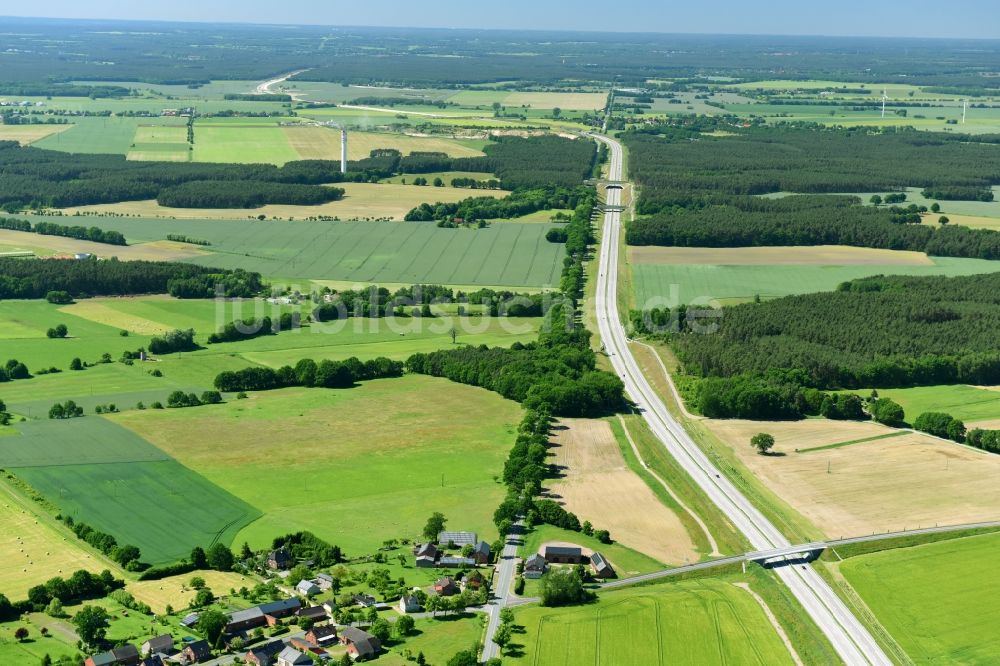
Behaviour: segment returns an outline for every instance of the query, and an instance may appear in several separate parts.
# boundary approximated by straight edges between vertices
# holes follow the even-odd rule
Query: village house
[[[279,666],[312,666],[313,662],[310,657],[291,647],[285,647],[278,655],[276,664]]]
[[[85,661],[85,666],[136,666],[140,660],[139,650],[133,645],[127,644],[105,652],[88,657]]]
[[[610,578],[615,576],[615,572],[604,556],[597,552],[593,552],[590,557],[590,565],[595,576],[599,578]]]
[[[376,606],[377,602],[374,596],[365,594],[356,594],[351,598],[355,603],[364,608],[370,608]]]
[[[173,640],[172,636],[168,634],[164,634],[147,640],[140,647],[140,652],[143,656],[147,656],[157,654],[172,654],[174,650]]]
[[[329,591],[333,586],[333,578],[330,574],[324,573],[319,573],[314,580],[314,581],[319,588],[323,591]]]
[[[297,584],[296,589],[297,593],[307,597],[311,597],[319,594],[321,590],[317,584],[310,580],[302,580]]]
[[[292,565],[293,559],[287,548],[283,547],[271,551],[268,556],[267,565],[269,569],[276,570],[281,570],[289,568]]]
[[[205,640],[198,640],[189,644],[183,649],[182,654],[187,664],[192,664],[199,663],[208,659],[211,657],[211,649],[209,643]]]
[[[491,552],[490,545],[483,541],[479,541],[474,548],[471,556],[477,564],[484,565],[489,563]]]
[[[301,606],[301,602],[296,598],[291,598],[259,605],[251,608],[230,613],[228,622],[224,629],[225,634],[238,633],[264,626],[274,626],[277,620],[294,614]]]
[[[327,612],[322,606],[311,606],[311,607],[299,609],[295,614],[298,618],[311,620],[315,622],[325,621],[328,617]]]
[[[337,628],[333,625],[323,625],[314,627],[305,634],[305,639],[314,646],[325,647],[338,641]]]
[[[381,645],[378,639],[364,631],[353,627],[344,627],[341,631],[339,639],[341,644],[346,646],[348,654],[357,661],[370,659],[376,656],[381,650]]]
[[[434,585],[434,592],[440,596],[452,596],[459,593],[459,588],[454,579],[448,576],[439,579]]]
[[[532,579],[540,578],[546,571],[547,565],[544,557],[539,554],[535,554],[524,560],[523,574],[525,578]]]
[[[578,546],[560,546],[546,545],[541,549],[541,554],[547,563],[552,564],[577,564],[581,562],[583,558],[582,549]]]
[[[332,597],[324,601],[321,605],[323,609],[327,612],[327,614],[332,616],[335,612],[337,607],[336,600]]]
[[[403,595],[400,600],[398,607],[400,613],[407,614],[419,612],[422,608],[417,597],[414,595]]]
[[[275,640],[265,644],[255,647],[248,651],[245,656],[246,663],[255,666],[271,666],[279,653],[286,647],[282,640]]]
[[[414,552],[416,559],[416,566],[422,568],[430,568],[436,566],[438,557],[440,556],[440,552],[433,542],[432,543],[419,544],[414,548]]]
[[[475,570],[465,576],[462,581],[462,589],[465,590],[477,591],[483,588],[486,583],[486,579],[480,571]]]

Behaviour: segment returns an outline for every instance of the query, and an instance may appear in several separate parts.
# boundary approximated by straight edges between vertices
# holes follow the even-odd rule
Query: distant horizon
[[[804,8],[796,0],[773,0],[766,12],[748,12],[742,2],[722,0],[712,6],[710,15],[688,5],[668,6],[669,0],[650,10],[644,0],[619,0],[613,22],[604,3],[594,0],[580,0],[571,12],[527,0],[512,0],[504,7],[484,15],[482,7],[466,6],[456,0],[438,0],[435,7],[415,6],[400,1],[378,2],[362,7],[336,7],[310,0],[297,4],[291,11],[265,3],[220,0],[210,3],[178,0],[168,5],[139,5],[118,0],[94,0],[83,7],[67,0],[52,0],[40,8],[35,6],[21,14],[6,13],[18,8],[0,10],[0,20],[21,20],[146,22],[284,27],[506,31],[545,33],[641,34],[651,35],[922,40],[926,39],[992,41],[1000,40],[1000,23],[987,21],[973,22],[967,20],[970,12],[989,12],[993,8],[988,0],[954,0],[951,11],[942,12],[938,3],[922,0],[874,5],[857,0],[843,0],[843,6],[836,13]],[[824,31],[814,30],[815,25],[824,25]]]

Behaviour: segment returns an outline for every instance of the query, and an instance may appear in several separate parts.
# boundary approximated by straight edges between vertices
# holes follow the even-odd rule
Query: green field
[[[937,663],[986,664],[995,663],[997,658],[996,627],[1000,619],[1000,605],[996,594],[1000,581],[1000,576],[990,564],[1000,553],[1000,535],[990,534],[868,554],[847,559],[839,565],[840,570],[890,633],[916,663]]]
[[[637,304],[653,303],[658,307],[662,306],[662,299],[671,297],[675,289],[679,302],[685,303],[717,301],[724,305],[751,300],[758,294],[763,300],[790,295],[834,290],[840,282],[875,275],[937,275],[956,276],[993,272],[1000,269],[1000,263],[986,260],[936,257],[932,257],[933,266],[907,265],[859,265],[837,266],[803,265],[718,265],[696,264],[638,264],[631,266]]]
[[[665,584],[601,593],[598,602],[587,607],[555,609],[527,606],[516,611],[516,624],[524,626],[526,633],[514,635],[505,663],[556,666],[639,664],[647,665],[666,664],[792,664],[792,659],[761,609],[749,594],[726,581],[715,579]]]
[[[211,253],[184,261],[223,268],[241,268],[257,271],[266,276],[378,283],[487,285],[511,287],[540,287],[558,284],[565,246],[544,240],[551,225],[544,223],[504,223],[481,229],[444,229],[428,223],[239,220],[197,220],[101,217],[88,219],[88,223],[122,232],[131,243],[164,239],[169,234],[182,234],[211,241]],[[31,219],[51,221],[47,218],[27,216]]]
[[[922,413],[929,411],[939,411],[948,413],[957,418],[967,422],[1000,419],[1000,392],[967,385],[949,385],[878,390],[880,396],[889,398],[900,404],[904,409],[907,420],[911,421]],[[870,395],[870,390],[855,391],[864,397]]]
[[[922,197],[922,188],[908,187],[902,189],[907,196],[904,206],[912,203],[929,207],[936,202],[941,206],[941,213],[945,214],[974,216],[981,217],[1000,217],[1000,186],[991,187],[994,194],[995,200],[990,202],[970,201],[941,201]],[[865,205],[870,205],[870,198],[876,194],[883,196],[887,193],[883,192],[845,193],[834,193],[834,195],[859,197]],[[780,192],[764,195],[765,198],[779,198],[796,195],[786,192]],[[931,220],[936,220],[937,216],[932,216]]]
[[[186,119],[175,117],[117,117],[88,117],[74,118],[72,126],[64,131],[45,138],[33,144],[36,147],[66,152],[83,153],[104,153],[127,154],[132,148],[139,127],[154,126],[172,126],[184,128]]]
[[[408,376],[369,382],[350,390],[290,389],[253,394],[249,400],[233,400],[227,404],[182,410],[132,411],[112,417],[229,492],[266,511],[264,516],[239,533],[236,542],[248,541],[254,547],[265,547],[276,535],[302,529],[311,530],[353,555],[370,551],[389,538],[416,537],[430,513],[441,510],[449,519],[449,528],[474,530],[490,541],[496,536],[491,517],[505,491],[494,479],[502,468],[520,413],[518,406],[490,392],[424,376]]]
[[[211,120],[195,123],[195,140],[193,154],[193,161],[210,162],[258,163],[282,164],[302,158],[289,143],[283,128],[279,127],[276,120],[260,119],[253,125],[242,123],[217,123]]]
[[[144,561],[154,564],[175,560],[187,555],[195,545],[208,545],[218,540],[230,545],[238,531],[261,514],[256,509],[226,492],[158,450],[140,437],[95,415],[82,418],[63,421],[23,424],[23,437],[5,437],[0,455],[0,464],[16,468],[16,474],[58,507],[62,513],[115,536],[120,543],[131,543],[140,547]]]

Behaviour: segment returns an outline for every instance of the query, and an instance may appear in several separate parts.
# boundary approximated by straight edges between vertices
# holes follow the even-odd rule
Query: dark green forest
[[[215,298],[217,286],[226,297],[251,297],[261,292],[263,285],[259,274],[240,270],[225,270],[172,262],[100,260],[68,260],[0,258],[0,299],[30,299],[45,298],[50,291],[64,291],[75,297],[98,296],[117,296],[168,293],[179,298]]]
[[[669,337],[687,373],[706,379],[698,384],[696,403],[708,415],[754,417],[796,417],[819,410],[809,391],[876,387],[881,388],[951,384],[991,385],[1000,383],[1000,350],[997,346],[997,332],[1000,328],[1000,273],[965,277],[933,277],[877,276],[844,283],[834,292],[809,294],[723,308],[721,317],[713,319],[718,328],[711,334],[699,333],[685,320]]]

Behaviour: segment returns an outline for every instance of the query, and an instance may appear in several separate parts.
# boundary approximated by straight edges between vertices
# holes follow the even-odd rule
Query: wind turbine
[[[881,118],[884,119],[885,117],[886,106],[886,102],[888,98],[887,96],[887,92],[885,89],[883,90],[882,103]]]

